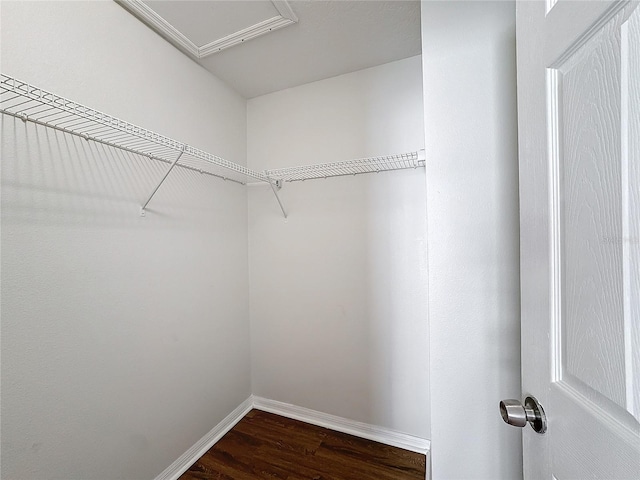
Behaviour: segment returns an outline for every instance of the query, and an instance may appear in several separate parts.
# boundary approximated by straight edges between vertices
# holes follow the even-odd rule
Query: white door
[[[518,106],[519,118],[522,306],[522,348],[523,396],[537,396],[548,417],[548,432],[540,436],[527,426],[523,431],[524,479],[640,479],[640,9],[637,2],[574,2],[549,0],[517,3]]]

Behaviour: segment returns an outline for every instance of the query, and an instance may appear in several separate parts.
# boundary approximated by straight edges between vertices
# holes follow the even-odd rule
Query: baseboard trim
[[[177,480],[193,464],[242,419],[253,407],[253,397],[249,397],[218,424],[154,479],[156,480]]]
[[[422,438],[381,427],[355,421],[278,401],[266,399],[261,397],[253,396],[253,408],[326,428],[411,451],[427,455],[430,450],[430,441]]]
[[[154,479],[157,480],[177,480],[180,476],[243,418],[252,409],[256,409],[359,437],[415,452],[427,455],[427,478],[429,478],[430,450],[430,441],[419,437],[372,425],[324,413],[310,409],[252,395],[248,398],[211,430]]]

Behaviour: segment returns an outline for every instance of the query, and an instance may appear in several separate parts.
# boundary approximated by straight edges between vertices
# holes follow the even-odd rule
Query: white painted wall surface
[[[249,220],[250,281],[253,391],[256,395],[427,438],[429,434],[428,359],[425,182],[423,169],[286,184],[280,193],[290,218],[285,222],[269,188],[256,187],[249,190]],[[260,169],[345,160],[361,157],[405,152],[422,148],[424,139],[420,56],[258,97],[248,101],[248,161],[251,168]]]
[[[156,476],[250,395],[246,189],[206,176],[175,170],[153,200],[146,218],[138,216],[139,207],[167,166],[2,116],[2,478],[121,479],[147,479]],[[2,2],[2,72],[243,164],[246,156],[246,101],[147,28],[114,2]]]
[[[520,398],[519,259],[518,184],[515,78],[515,10],[512,2],[427,2],[422,2],[423,61],[427,166],[429,275],[429,314],[431,349],[432,467],[434,480],[459,479],[511,480],[522,477],[521,430],[503,424],[498,411],[500,398]]]

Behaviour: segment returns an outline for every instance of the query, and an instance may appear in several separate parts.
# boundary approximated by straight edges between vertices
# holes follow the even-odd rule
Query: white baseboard
[[[301,407],[252,395],[225,418],[161,473],[154,480],[177,480],[181,475],[244,417],[253,408],[311,424],[400,448],[427,455],[427,477],[429,463],[430,441],[422,438],[380,427],[363,423]]]
[[[374,441],[388,445],[427,455],[430,449],[430,441],[419,437],[372,425],[320,412],[314,410],[260,397],[253,396],[253,408],[311,424]]]
[[[253,398],[249,397],[218,424],[154,479],[156,480],[176,480],[194,463],[243,418],[253,407]]]

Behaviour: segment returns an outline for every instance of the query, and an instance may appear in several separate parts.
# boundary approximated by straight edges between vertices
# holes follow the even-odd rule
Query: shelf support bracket
[[[265,175],[270,186],[274,194],[282,212],[285,219],[287,218],[287,214],[284,207],[278,194],[278,190],[281,189],[282,185],[282,180],[272,180],[269,176]]]
[[[171,164],[162,178],[141,207],[140,212],[141,217],[146,215],[145,209],[160,187],[164,182],[173,169],[184,153],[187,145],[183,145],[182,149],[176,159]]]

